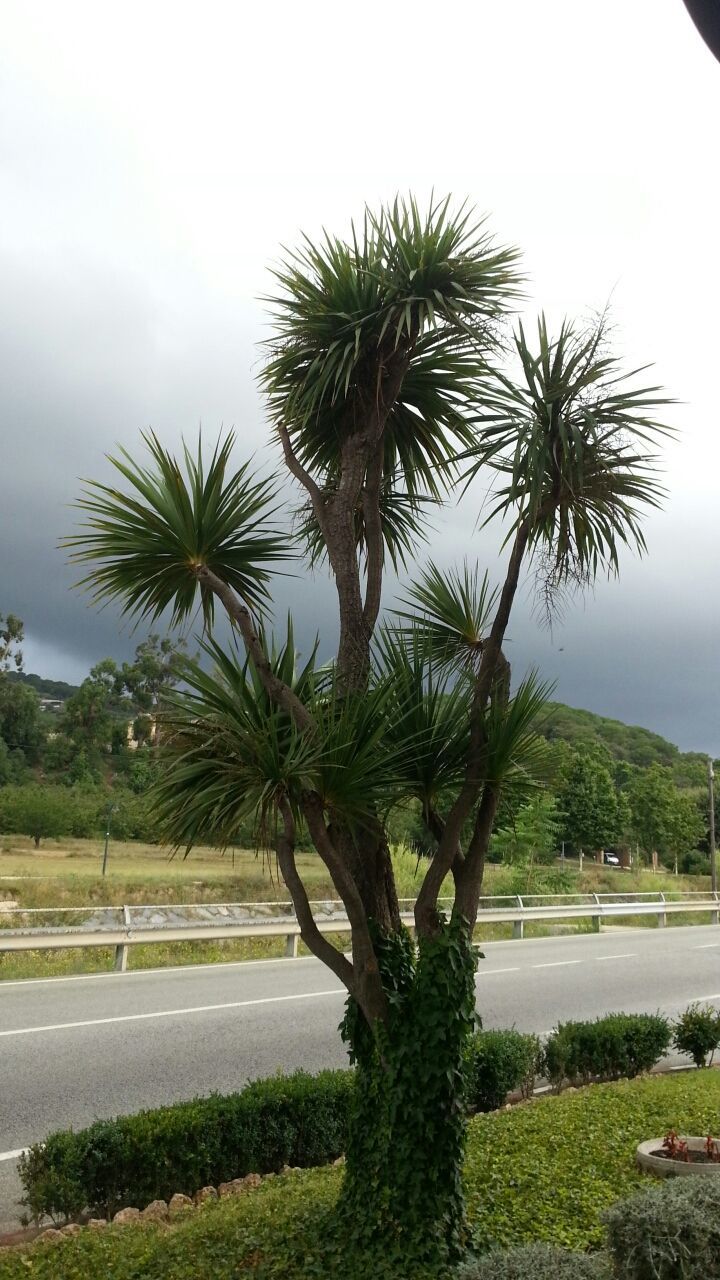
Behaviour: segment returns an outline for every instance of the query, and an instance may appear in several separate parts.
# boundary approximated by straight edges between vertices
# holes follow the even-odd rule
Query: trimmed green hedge
[[[671,1039],[671,1028],[667,1020],[659,1014],[631,1014],[615,1013],[592,1021],[563,1023],[549,1037],[545,1049],[545,1068],[549,1079],[559,1089],[565,1081],[576,1085],[596,1080],[614,1080],[634,1077],[649,1070],[666,1055]]]
[[[333,1071],[312,1075],[302,1072],[255,1082],[238,1093],[227,1096],[216,1095],[110,1120],[100,1120],[80,1132],[60,1131],[30,1149],[18,1162],[26,1206],[33,1218],[73,1218],[86,1211],[105,1215],[127,1205],[141,1207],[157,1198],[166,1199],[177,1191],[188,1195],[206,1184],[216,1185],[251,1172],[276,1172],[285,1164],[300,1168],[327,1163],[345,1151],[353,1071]],[[510,1032],[480,1032],[473,1038],[468,1057],[468,1103],[471,1110],[490,1110],[503,1104],[508,1092],[529,1084],[539,1047],[536,1037]]]
[[[472,1111],[483,1112],[495,1110],[504,1104],[508,1094],[520,1090],[527,1098],[532,1092],[536,1075],[541,1071],[543,1060],[542,1046],[537,1036],[525,1034],[511,1030],[484,1031],[474,1035],[468,1047],[466,1060],[468,1105]]]
[[[251,1172],[277,1172],[286,1164],[305,1168],[330,1162],[344,1151],[353,1076],[350,1071],[326,1071],[313,1076],[303,1072],[256,1081],[237,1094],[214,1096],[98,1122],[79,1132],[58,1131],[19,1159],[19,1171],[25,1194],[23,1201],[34,1217],[74,1217],[87,1210],[105,1216],[125,1206],[143,1207],[154,1199],[169,1199],[176,1191],[189,1195],[203,1186],[231,1180]]]

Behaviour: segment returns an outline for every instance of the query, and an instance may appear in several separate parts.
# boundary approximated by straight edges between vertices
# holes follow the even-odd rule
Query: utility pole
[[[709,846],[711,877],[711,888],[714,895],[718,890],[715,836],[714,785],[714,771],[712,758],[708,757],[708,764],[709,819]]]

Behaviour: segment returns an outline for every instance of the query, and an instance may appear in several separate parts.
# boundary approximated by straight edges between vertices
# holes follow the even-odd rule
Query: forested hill
[[[696,752],[683,753],[674,745],[659,735],[639,726],[631,726],[617,720],[606,718],[589,711],[570,707],[565,704],[550,702],[540,728],[547,740],[563,740],[573,745],[601,742],[616,759],[644,768],[655,763],[672,768],[680,785],[700,785],[704,779],[707,762],[706,756]]]
[[[43,678],[34,673],[16,672],[11,671],[6,674],[9,681],[25,684],[34,689],[40,697],[45,697],[65,701],[78,691],[78,686],[62,681]]]
[[[681,753],[677,747],[659,735],[639,726],[633,726],[581,709],[571,707],[561,703],[550,702],[539,729],[548,740],[563,740],[572,745],[602,743],[617,760],[645,768],[655,763],[672,768],[678,785],[703,785],[707,764],[705,756],[697,752]],[[23,683],[31,687],[41,696],[65,701],[78,691],[78,686],[62,681],[47,679],[35,674],[8,672],[8,681]]]

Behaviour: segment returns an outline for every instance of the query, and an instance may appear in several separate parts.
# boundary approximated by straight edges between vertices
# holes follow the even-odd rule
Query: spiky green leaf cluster
[[[454,458],[459,448],[471,446],[474,436],[467,417],[487,374],[487,354],[495,339],[495,324],[518,297],[517,251],[496,245],[485,227],[465,205],[454,211],[449,199],[431,203],[425,215],[411,197],[365,215],[361,229],[353,227],[349,242],[326,234],[317,244],[308,240],[275,271],[281,292],[269,300],[275,316],[275,332],[268,345],[270,357],[261,377],[273,419],[287,428],[297,455],[327,489],[337,482],[342,444],[351,434],[363,432],[374,407],[383,402],[388,382],[401,363],[403,380],[385,422],[382,445],[384,486],[411,497],[438,498],[454,475]]]
[[[410,585],[403,603],[406,608],[395,611],[400,623],[399,630],[413,636],[420,627],[436,661],[441,664],[463,668],[476,665],[480,659],[492,612],[497,600],[497,592],[491,588],[487,573],[480,574],[477,565],[472,570],[465,562],[461,570],[452,568],[444,570],[430,561],[416,582]]]
[[[270,566],[289,557],[287,541],[271,523],[275,513],[276,486],[269,480],[254,477],[248,463],[233,471],[230,462],[235,434],[228,432],[205,461],[200,440],[195,457],[184,446],[182,464],[149,432],[144,435],[151,462],[145,467],[122,449],[109,460],[127,485],[121,489],[91,480],[77,506],[87,517],[76,534],[64,540],[73,563],[93,565],[80,584],[90,589],[94,602],[119,601],[125,613],[152,621],[169,608],[173,626],[190,618],[199,595],[206,626],[213,621],[213,596],[198,585],[194,570],[203,565],[222,578],[251,610],[260,613],[267,603]]]
[[[215,666],[210,672],[194,661],[184,666],[185,691],[173,694],[165,721],[164,768],[155,790],[157,820],[166,840],[186,848],[202,840],[230,845],[242,818],[255,817],[259,841],[267,842],[273,831],[280,801],[287,801],[301,824],[303,794],[319,795],[325,811],[360,827],[377,809],[391,804],[402,777],[403,751],[390,752],[386,734],[390,694],[387,684],[379,682],[363,696],[345,697],[337,692],[332,669],[317,668],[314,653],[303,667],[297,667],[292,624],[288,622],[287,637],[280,648],[269,647],[268,656],[273,672],[293,690],[313,715],[311,731],[300,731],[289,715],[271,702],[253,664],[209,641],[202,647]],[[264,632],[260,641],[268,648]]]
[[[540,554],[540,576],[550,594],[568,584],[590,582],[601,569],[617,573],[619,549],[623,544],[641,552],[646,548],[641,522],[645,509],[659,507],[665,492],[658,480],[657,444],[670,429],[657,420],[657,411],[671,403],[656,386],[639,385],[635,379],[645,370],[623,371],[617,358],[607,353],[605,317],[586,331],[564,322],[556,339],[549,335],[544,315],[538,320],[538,350],[533,352],[521,324],[514,337],[521,375],[517,382],[498,373],[496,386],[476,418],[478,439],[468,454],[467,479],[474,477],[483,466],[490,466],[503,478],[494,495],[486,523],[512,509],[516,513],[508,539],[524,524],[529,528],[529,547]]]

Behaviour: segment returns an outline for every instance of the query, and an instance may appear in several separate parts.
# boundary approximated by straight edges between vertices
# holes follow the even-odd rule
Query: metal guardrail
[[[170,906],[166,904],[113,907],[51,908],[6,908],[0,912],[0,952],[106,946],[115,947],[115,970],[125,971],[130,945],[252,937],[285,936],[287,957],[296,957],[300,930],[291,902],[200,904]],[[488,923],[512,923],[514,937],[523,938],[525,922],[590,919],[597,930],[602,920],[632,915],[656,915],[660,926],[666,926],[669,913],[710,912],[712,924],[720,922],[720,896],[701,892],[672,894],[634,893],[498,896],[480,898],[478,926]],[[348,933],[350,927],[341,902],[324,901],[311,903],[319,930],[324,933]],[[400,902],[402,920],[410,926],[413,922],[414,900],[405,899]],[[449,907],[453,900],[444,898],[439,905]]]

